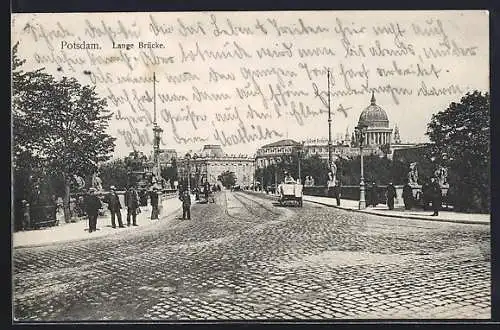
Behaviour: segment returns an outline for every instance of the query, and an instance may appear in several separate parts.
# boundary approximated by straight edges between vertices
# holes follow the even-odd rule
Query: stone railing
[[[341,187],[341,198],[351,200],[359,200],[360,189],[359,185],[346,185]],[[303,191],[304,195],[328,197],[328,190],[327,186],[304,186]],[[424,203],[421,186],[414,186],[412,190],[416,206],[422,207]],[[378,203],[385,204],[386,202],[386,195],[387,185],[378,185],[376,189],[377,193],[377,199]],[[395,204],[404,204],[402,195],[403,193],[403,185],[395,185],[396,193]],[[448,188],[442,188],[442,204],[447,206],[452,206],[447,197]]]
[[[62,207],[51,205],[32,205],[26,201],[22,201],[18,207],[16,204],[16,208],[14,211],[17,223],[14,230],[25,230],[38,228],[46,226],[56,226],[60,223],[59,218],[64,219],[62,212]],[[81,194],[71,195],[69,209],[70,207],[70,217],[69,222],[78,222],[86,217],[78,200]],[[173,198],[177,198],[178,194],[178,191],[174,189],[168,189],[159,192],[159,209],[161,214],[161,212],[163,201]],[[117,191],[122,207],[125,208],[125,191]],[[99,192],[97,195],[102,198],[110,192]],[[107,204],[103,202],[103,208],[104,214],[107,210]],[[62,216],[58,216],[60,212]]]

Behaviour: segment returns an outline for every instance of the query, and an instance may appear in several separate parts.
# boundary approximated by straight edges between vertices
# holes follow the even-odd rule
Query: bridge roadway
[[[222,191],[216,195],[216,204],[193,204],[191,221],[183,221],[178,216],[163,220],[157,225],[91,240],[74,241],[40,247],[15,248],[13,254],[14,316],[19,321],[122,320],[283,320],[447,318],[490,318],[490,239],[489,226],[484,226],[388,218],[330,208],[306,202],[303,208],[278,206],[272,198],[239,192]]]

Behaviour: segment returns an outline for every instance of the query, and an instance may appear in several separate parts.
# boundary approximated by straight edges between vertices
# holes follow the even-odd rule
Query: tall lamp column
[[[363,145],[367,126],[363,124],[359,124],[355,129],[359,144],[360,150],[360,190],[359,209],[365,209],[366,207],[365,191],[364,174],[363,151]]]
[[[188,152],[185,156],[185,158],[187,161],[187,187],[188,193],[191,193],[190,182],[190,160],[191,156]]]

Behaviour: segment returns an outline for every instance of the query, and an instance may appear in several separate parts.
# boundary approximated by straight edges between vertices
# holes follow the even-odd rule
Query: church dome
[[[375,99],[373,92],[372,93],[371,104],[366,108],[362,112],[359,118],[358,125],[364,124],[370,127],[374,127],[389,128],[389,122],[388,117],[385,111],[381,107],[376,104]]]

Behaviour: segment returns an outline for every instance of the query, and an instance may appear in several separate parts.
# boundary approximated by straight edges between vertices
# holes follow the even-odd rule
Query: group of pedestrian
[[[441,205],[442,193],[440,185],[435,177],[431,177],[429,184],[428,182],[424,183],[422,187],[422,197],[424,205],[425,210],[429,201],[432,205],[433,213],[431,216],[438,216]],[[414,202],[413,189],[411,185],[408,183],[403,186],[402,198],[404,202],[405,210],[410,210],[413,206]],[[396,191],[391,181],[387,187],[387,205],[390,210],[394,209],[394,199],[396,196]]]
[[[118,228],[125,228],[124,224],[123,224],[121,211],[122,207],[120,199],[115,186],[110,186],[110,192],[101,200],[96,194],[96,188],[90,188],[84,202],[85,211],[88,217],[89,225],[89,234],[97,230],[97,218],[102,207],[102,202],[106,203],[111,216],[111,224],[112,228],[116,228],[116,222],[118,222]],[[136,189],[131,186],[127,190],[124,196],[125,207],[127,210],[127,226],[138,226],[137,221],[137,215],[141,213],[140,204],[140,198]],[[158,189],[154,186],[149,195],[151,202],[152,209],[151,218],[153,220],[158,219],[159,213],[158,203],[159,201]]]
[[[423,187],[424,201],[430,201],[433,208],[433,214],[430,216],[438,216],[441,205],[441,196],[442,198],[441,188],[435,177],[432,177],[430,183],[425,183],[425,190]],[[328,175],[327,185],[328,189],[328,196],[336,199],[336,205],[340,207],[341,185],[340,180],[334,178],[330,171]],[[367,185],[366,194],[366,206],[377,206],[379,202],[378,188],[376,183],[373,181]],[[396,189],[393,182],[389,182],[386,188],[387,206],[389,210],[394,210],[395,199],[397,196]],[[403,193],[402,195],[406,211],[412,208],[414,201],[412,188],[408,183],[403,186]]]

